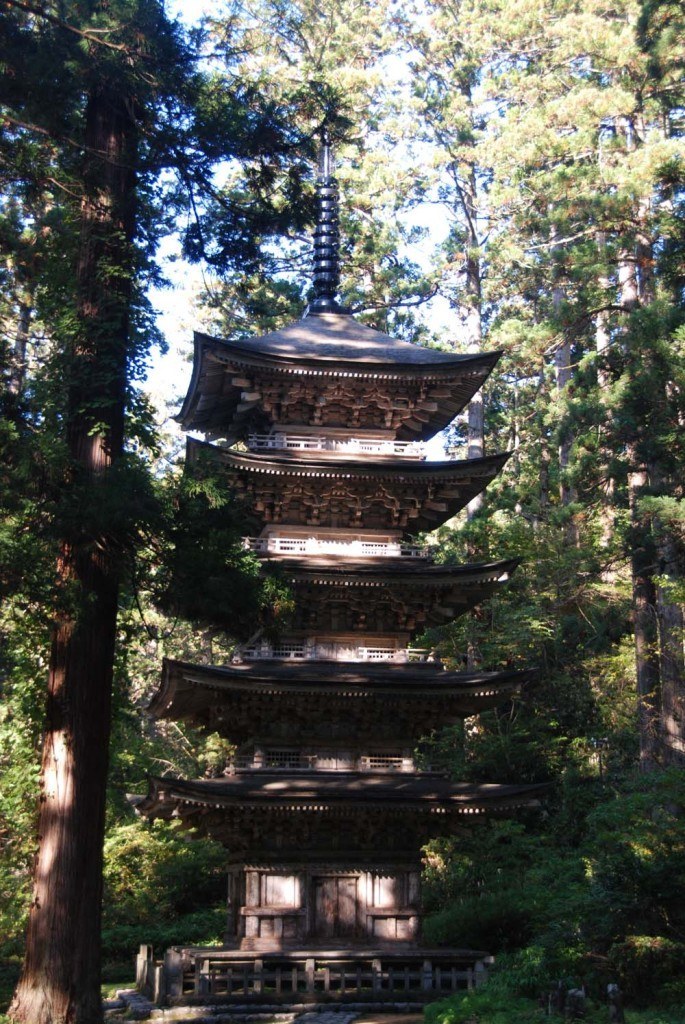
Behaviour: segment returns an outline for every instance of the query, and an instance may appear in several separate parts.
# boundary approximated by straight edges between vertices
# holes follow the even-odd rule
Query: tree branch
[[[55,15],[48,12],[43,8],[22,0],[4,0],[4,6],[13,7],[42,18],[51,24],[70,32],[81,38],[118,52],[128,52],[130,48],[123,44],[116,44],[99,37],[97,33],[111,31],[106,29],[85,31],[77,28]],[[137,56],[145,57],[144,52],[140,51]]]

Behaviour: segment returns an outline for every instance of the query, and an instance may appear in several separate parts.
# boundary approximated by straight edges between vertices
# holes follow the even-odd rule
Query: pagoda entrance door
[[[359,878],[352,876],[325,876],[314,878],[314,934],[319,939],[353,939],[357,933],[357,890]]]

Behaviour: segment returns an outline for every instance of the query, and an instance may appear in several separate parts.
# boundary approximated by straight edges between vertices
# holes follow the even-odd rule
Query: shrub
[[[685,1001],[685,981],[682,976],[682,965],[685,958],[685,944],[662,937],[634,935],[628,937],[622,942],[613,944],[609,952],[609,960],[628,999],[641,1007],[656,1001]]]
[[[172,945],[214,945],[221,944],[226,923],[226,913],[225,906],[212,909],[206,909],[179,916],[173,920],[127,924],[121,923],[104,928],[102,933],[103,955],[109,964],[132,964],[141,943],[152,943],[156,957],[161,957],[164,951]]]
[[[455,996],[427,1006],[425,1012],[425,1024],[514,1024],[536,1024],[542,1019],[537,1003],[514,995],[503,986],[488,983],[484,988],[459,996]]]
[[[451,905],[426,919],[424,930],[427,942],[439,945],[450,945],[485,951],[493,954],[522,947],[528,943],[532,936],[532,914],[521,893],[506,891],[492,893],[470,898]]]

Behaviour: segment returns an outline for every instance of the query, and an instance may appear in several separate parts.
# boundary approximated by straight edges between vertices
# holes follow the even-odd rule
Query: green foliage
[[[155,561],[150,565],[145,584],[150,587],[154,601],[169,615],[182,617],[203,625],[226,631],[235,639],[246,639],[259,626],[270,628],[290,609],[290,599],[287,589],[274,574],[265,573],[258,558],[243,548],[242,535],[245,529],[245,511],[236,497],[229,480],[208,461],[202,460],[197,464],[188,466],[181,477],[167,480],[163,489],[166,534],[155,537],[151,552]]]
[[[651,775],[615,776],[615,788],[570,775],[560,793],[549,801],[547,822],[491,823],[462,837],[431,844],[426,853],[429,908],[442,907],[428,917],[425,928],[428,939],[439,944],[485,948],[497,954],[497,976],[511,993],[535,998],[564,978],[568,984],[584,983],[598,999],[609,981],[619,981],[629,1000],[638,1005],[679,1003],[684,998],[678,971],[685,932],[680,894],[684,883],[685,826],[682,819],[683,783],[679,771]]]
[[[456,996],[428,1005],[425,1010],[426,1024],[537,1024],[550,1019],[537,1000],[522,997],[513,990],[502,975],[497,975],[484,987],[465,995]],[[671,1007],[661,1007],[648,1010],[628,1009],[625,1015],[627,1024],[682,1024],[683,1005]],[[590,1024],[605,1024],[608,1010],[601,997],[595,1001],[589,1000],[585,1020]]]
[[[537,1024],[541,1019],[541,1012],[536,1002],[517,996],[503,988],[490,983],[485,988],[460,996],[453,997],[427,1005],[425,1012],[425,1024],[514,1024]]]
[[[429,945],[455,946],[487,952],[497,955],[509,949],[525,946],[531,939],[533,934],[532,911],[529,892],[507,891],[486,894],[465,899],[431,916],[426,923],[424,934]]]
[[[685,937],[685,915],[678,894],[685,882],[685,822],[682,817],[685,795],[681,773],[676,770],[638,779],[626,786],[613,799],[599,804],[588,816],[589,843],[587,868],[592,899],[597,914],[592,926],[593,938],[605,945],[619,941],[621,936],[633,934],[661,936],[678,942]]]
[[[226,853],[220,845],[210,842],[196,843],[176,826],[160,822],[147,827],[138,822],[128,822],[109,829],[105,845],[103,940],[104,953],[106,960],[127,961],[141,942],[152,942],[159,950],[176,943],[220,944],[225,923],[225,889]]]
[[[637,1006],[648,1006],[653,1003],[667,1005],[685,1002],[685,983],[682,977],[682,964],[685,951],[685,943],[650,935],[631,935],[623,942],[614,944],[609,951],[609,962],[628,998]]]
[[[45,630],[36,624],[25,611],[14,607],[9,617],[19,619],[9,626],[7,619],[0,621],[0,634],[4,639],[0,661],[0,934],[0,956],[18,952],[26,921],[30,891],[30,876],[34,853],[34,837],[36,806],[39,789],[39,771],[38,752],[43,719],[46,642]]]

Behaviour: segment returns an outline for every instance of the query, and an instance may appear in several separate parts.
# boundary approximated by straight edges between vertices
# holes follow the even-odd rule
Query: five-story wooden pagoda
[[[440,773],[416,769],[413,753],[421,736],[502,701],[517,691],[526,672],[452,672],[410,647],[417,634],[466,612],[506,581],[516,564],[510,561],[456,566],[437,565],[412,536],[433,529],[462,509],[499,471],[507,456],[427,462],[422,444],[448,425],[485,381],[498,354],[456,355],[401,342],[363,325],[337,305],[337,188],[328,162],[319,181],[320,218],[315,237],[315,300],[304,320],[248,342],[233,343],[197,334],[192,382],[179,417],[185,429],[202,432],[211,442],[188,441],[188,459],[207,453],[224,467],[248,511],[249,546],[267,561],[281,564],[295,595],[296,609],[290,630],[275,643],[259,636],[228,665],[211,667],[168,661],[150,711],[158,717],[182,720],[221,734],[237,745],[237,753],[223,778],[190,781],[156,777],[137,810],[148,817],[178,817],[199,833],[219,839],[228,850],[229,887],[225,948],[247,952],[346,950],[359,957],[372,950],[421,951],[420,850],[430,838],[455,831],[465,819],[532,803],[537,787],[453,783]]]

